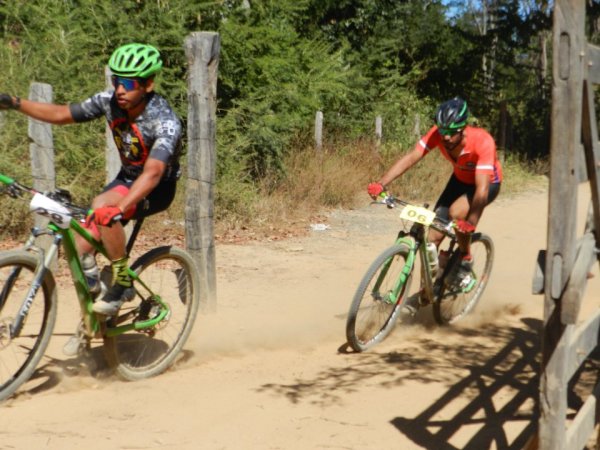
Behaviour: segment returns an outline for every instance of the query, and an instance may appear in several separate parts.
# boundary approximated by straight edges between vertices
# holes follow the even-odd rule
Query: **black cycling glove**
[[[0,110],[17,109],[18,109],[20,103],[18,97],[13,103],[13,97],[10,95],[5,93],[1,93],[0,96]]]

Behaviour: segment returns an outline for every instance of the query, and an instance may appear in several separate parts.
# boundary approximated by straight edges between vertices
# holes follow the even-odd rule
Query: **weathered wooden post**
[[[505,156],[505,152],[507,147],[508,119],[508,115],[507,104],[506,99],[500,102],[499,122],[497,144],[497,149],[498,157],[501,163],[504,163]]]
[[[415,122],[413,130],[413,134],[418,138],[422,137],[421,136],[420,116],[418,113],[416,114],[415,115]]]
[[[377,116],[375,120],[375,131],[376,149],[378,150],[381,144],[382,138],[382,118],[381,116]]]
[[[119,155],[109,124],[106,124],[105,130],[106,140],[105,154],[106,164],[105,171],[106,169],[106,182],[109,183],[116,177],[121,167],[121,163]],[[114,89],[111,80],[112,73],[107,65],[105,68],[105,77],[107,89]]]
[[[186,237],[187,249],[194,257],[200,272],[201,286],[201,304],[203,309],[212,311],[216,310],[216,271],[213,216],[214,218],[214,196],[216,156],[216,95],[218,68],[220,49],[220,38],[218,33],[210,32],[194,32],[187,37],[184,45],[188,63],[188,174],[186,200]]]
[[[598,258],[600,219],[600,150],[592,84],[600,84],[600,48],[587,44],[585,37],[585,2],[581,0],[556,0],[554,9],[551,159],[547,246],[543,284],[534,279],[534,287],[544,286],[544,325],[542,337],[542,369],[540,387],[539,450],[576,450],[584,448],[598,421],[598,398],[600,394],[600,385],[596,385],[592,393],[567,424],[567,399],[570,387],[569,383],[581,364],[598,345],[600,326],[600,313],[591,314],[583,323],[578,323],[579,310],[590,268]],[[592,213],[588,215],[584,235],[577,239],[577,185],[580,180],[577,168],[582,150],[585,154],[586,172],[592,194]]]
[[[38,190],[42,191],[53,190],[55,187],[55,176],[54,159],[53,136],[52,126],[50,124],[38,121],[31,118],[28,122],[28,135],[31,140],[30,147],[30,153],[33,181],[33,187]],[[40,102],[51,103],[53,95],[52,86],[44,83],[30,83],[29,99],[33,101]]]
[[[548,221],[548,234],[544,312],[545,320],[542,339],[542,374],[540,382],[540,390],[545,393],[540,404],[540,426],[539,430],[540,448],[546,450],[562,450],[567,448],[565,432],[566,406],[568,341],[573,327],[566,327],[561,320],[561,296],[573,266],[575,251],[573,244],[575,239],[577,184],[574,178],[576,161],[575,157],[581,138],[582,73],[584,60],[581,56],[584,50],[583,22],[585,10],[584,2],[562,1],[555,2],[553,42],[554,53],[552,101],[551,163]]]
[[[52,125],[30,118],[28,121],[28,135],[31,141],[30,146],[30,157],[33,181],[33,188],[40,191],[50,191],[55,189],[55,182],[56,180],[54,162],[53,132]],[[48,84],[35,82],[30,84],[29,97],[30,100],[40,102],[51,103],[53,98],[53,93],[52,86]],[[45,218],[36,214],[34,217],[34,225],[43,229],[49,221]],[[37,243],[43,248],[48,248],[52,242],[51,236],[40,236]]]
[[[322,141],[323,119],[323,115],[322,111],[317,111],[315,118],[315,128],[314,133],[315,143],[315,147],[317,151],[322,151]]]

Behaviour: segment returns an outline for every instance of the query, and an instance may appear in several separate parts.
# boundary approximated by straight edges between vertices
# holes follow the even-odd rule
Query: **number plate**
[[[432,211],[422,207],[412,205],[408,205],[400,212],[400,218],[428,226],[434,221],[435,217],[435,213]]]
[[[30,211],[46,217],[61,228],[68,229],[70,225],[71,215],[68,209],[54,200],[47,197],[40,193],[36,193],[33,197],[30,204]]]

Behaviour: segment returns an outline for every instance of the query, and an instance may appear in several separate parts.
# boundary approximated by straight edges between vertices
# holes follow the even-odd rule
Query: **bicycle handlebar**
[[[381,200],[376,200],[371,203],[386,205],[389,209],[394,208],[399,205],[402,206],[413,206],[412,204],[402,200],[398,199],[391,195],[383,192],[380,196]],[[440,217],[436,215],[434,221],[427,226],[445,234],[451,234],[453,227],[453,221]],[[429,206],[425,203],[424,207],[426,208]]]
[[[4,189],[8,195],[14,198],[20,197],[22,193],[27,193],[32,195],[41,194],[46,196],[59,203],[70,211],[75,215],[79,215],[86,216],[89,209],[73,204],[70,192],[63,189],[57,188],[53,191],[41,192],[33,188],[26,186],[7,176],[0,174],[0,183],[5,184]],[[3,190],[1,184],[0,186],[0,194]]]

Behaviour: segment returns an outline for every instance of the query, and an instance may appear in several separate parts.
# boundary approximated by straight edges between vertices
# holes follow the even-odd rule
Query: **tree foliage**
[[[105,87],[104,68],[112,49],[125,42],[142,41],[158,46],[165,60],[164,70],[157,79],[157,89],[168,98],[185,121],[187,109],[186,61],[182,45],[188,33],[199,30],[218,31],[222,39],[218,86],[218,157],[219,193],[239,191],[261,179],[285,173],[284,156],[311,143],[315,112],[324,111],[327,140],[352,139],[372,135],[376,115],[383,118],[384,138],[405,149],[414,141],[414,118],[418,115],[427,127],[436,104],[457,94],[466,98],[480,123],[497,132],[499,104],[505,102],[512,119],[514,149],[526,155],[545,155],[548,149],[550,97],[552,1],[542,0],[471,0],[467,2],[444,0],[130,0],[16,0],[0,3],[1,47],[0,90],[25,96],[32,80],[52,84],[56,103],[79,101]],[[96,123],[54,129],[58,152],[60,184],[78,183],[73,174],[85,174],[98,187],[103,181],[103,123]],[[18,172],[27,152],[24,117],[13,114],[4,116],[0,171]],[[600,11],[596,2],[588,1],[589,40],[597,42]]]

